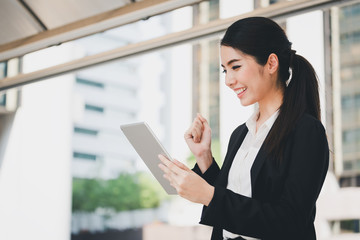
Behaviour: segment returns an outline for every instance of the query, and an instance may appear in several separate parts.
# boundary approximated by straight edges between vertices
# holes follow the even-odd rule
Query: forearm
[[[212,164],[213,163],[213,159],[212,154],[210,150],[209,150],[197,156],[195,156],[197,164],[200,169],[202,174],[204,174]]]

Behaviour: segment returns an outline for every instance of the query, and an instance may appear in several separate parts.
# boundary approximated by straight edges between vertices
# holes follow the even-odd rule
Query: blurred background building
[[[360,138],[360,104],[360,38],[360,25],[358,23],[360,19],[360,4],[351,6],[347,6],[340,9],[338,14],[339,18],[339,42],[340,54],[339,58],[340,70],[340,86],[341,102],[340,109],[336,109],[341,115],[341,117],[342,152],[341,152],[343,164],[340,180],[341,187],[360,186],[360,150],[359,146]]]
[[[360,73],[360,0],[300,0],[289,1],[249,0],[213,0],[99,1],[60,1],[27,0],[21,1],[3,0],[0,5],[0,239],[131,239],[192,239],[196,240],[209,239],[211,228],[198,224],[202,207],[175,196],[167,196],[157,183],[120,131],[120,124],[142,121],[147,121],[172,155],[192,167],[194,161],[183,139],[183,134],[198,111],[209,119],[213,136],[212,149],[215,158],[221,165],[231,131],[251,115],[254,107],[242,107],[225,86],[223,76],[220,71],[219,41],[226,27],[239,18],[258,15],[271,17],[285,29],[294,48],[313,64],[319,77],[323,123],[326,127],[331,150],[331,162],[328,176],[318,202],[316,223],[318,240],[359,239],[360,233]]]

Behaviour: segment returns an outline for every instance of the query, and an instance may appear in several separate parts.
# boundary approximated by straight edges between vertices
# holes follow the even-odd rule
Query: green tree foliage
[[[74,212],[80,211],[89,212],[93,212],[98,208],[112,209],[117,212],[122,211],[146,208],[154,208],[159,206],[161,201],[165,198],[165,192],[150,174],[146,173],[128,174],[130,173],[122,173],[115,179],[106,180],[100,179],[81,179],[73,178],[72,210]]]
[[[95,211],[96,207],[97,209],[98,196],[101,196],[101,193],[98,191],[101,191],[100,183],[97,180],[93,179],[73,179],[73,183],[72,206],[72,211],[77,211],[77,210],[81,211],[90,212]]]

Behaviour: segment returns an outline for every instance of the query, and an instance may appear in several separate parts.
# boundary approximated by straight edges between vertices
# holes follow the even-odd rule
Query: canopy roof
[[[99,32],[165,12],[181,7],[199,2],[201,0],[92,0],[21,0],[0,0],[0,61],[6,60],[23,55],[29,52],[35,51],[43,48]]]

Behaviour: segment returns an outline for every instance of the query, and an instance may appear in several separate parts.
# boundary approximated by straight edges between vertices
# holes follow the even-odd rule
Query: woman
[[[211,152],[211,131],[207,122],[202,116],[198,115],[185,135],[185,139],[197,162],[193,171],[178,161],[171,162],[163,156],[159,156],[162,162],[159,167],[164,171],[164,175],[177,190],[179,195],[187,199],[204,205],[200,223],[213,226],[212,240],[229,239],[260,239],[264,240],[295,239],[307,240],[316,238],[314,223],[316,201],[321,189],[328,169],[329,153],[325,130],[320,121],[320,109],[317,78],[313,68],[309,62],[291,49],[291,44],[281,27],[270,19],[259,17],[238,20],[228,28],[221,42],[221,60],[224,71],[226,85],[233,90],[244,107],[255,103],[258,108],[248,121],[235,129],[230,138],[227,152],[221,171],[213,159]]]

